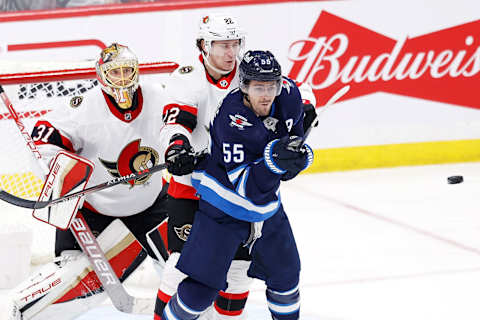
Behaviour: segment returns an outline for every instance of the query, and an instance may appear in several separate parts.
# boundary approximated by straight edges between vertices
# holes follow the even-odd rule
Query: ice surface
[[[480,163],[409,167],[304,175],[282,185],[282,198],[296,237],[302,261],[301,287],[302,307],[302,320],[480,320],[480,309],[478,305],[478,290],[480,283]],[[256,281],[252,289],[246,308],[250,319],[270,319],[266,306],[263,283]],[[152,319],[152,316],[139,316],[120,314],[109,304],[93,309],[77,320],[94,320]],[[447,184],[447,177],[453,175],[464,175],[464,183],[453,185]],[[147,288],[154,296],[157,288]],[[5,304],[5,299],[0,300],[0,310]]]

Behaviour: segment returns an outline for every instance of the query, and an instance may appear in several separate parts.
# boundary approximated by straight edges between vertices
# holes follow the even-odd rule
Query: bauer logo
[[[371,30],[324,11],[320,15],[309,35],[304,39],[300,39],[291,43],[288,52],[288,59],[294,62],[288,76],[300,82],[308,82],[314,90],[319,105],[323,105],[337,90],[347,84],[351,86],[347,99],[366,95],[377,92],[385,92],[475,108],[480,108],[480,96],[475,92],[480,85],[480,20],[459,25],[411,38],[407,35],[399,39],[393,39],[381,34],[381,30]]]

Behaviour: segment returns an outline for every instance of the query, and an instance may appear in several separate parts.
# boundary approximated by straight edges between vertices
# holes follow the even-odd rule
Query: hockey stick
[[[154,166],[151,168],[136,172],[107,181],[80,191],[47,201],[34,201],[18,197],[15,196],[3,190],[0,190],[0,199],[16,206],[32,209],[40,209],[52,206],[72,199],[73,198],[79,197],[115,186],[121,183],[144,177],[148,175],[165,169],[167,166],[165,163]]]
[[[345,86],[338,90],[326,103],[317,114],[315,118],[310,126],[304,134],[303,141],[305,141],[309,135],[313,127],[316,127],[318,124],[320,115],[324,113],[330,106],[334,104],[349,91],[350,87],[350,85],[345,85]]]
[[[76,218],[73,221],[70,229],[75,238],[88,259],[103,288],[111,300],[114,306],[120,311],[128,313],[132,313],[139,311],[135,307],[141,306],[145,301],[151,299],[143,299],[135,298],[128,294],[112,268],[110,264],[92,232],[88,226],[81,212],[77,212]],[[38,161],[39,165],[45,174],[49,174],[49,169],[43,160],[42,156],[23,123],[18,116],[2,86],[0,84],[0,96],[2,100],[16,124],[28,147]],[[7,193],[11,197],[13,196]]]

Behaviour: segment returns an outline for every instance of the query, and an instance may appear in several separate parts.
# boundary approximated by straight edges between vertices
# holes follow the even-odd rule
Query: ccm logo
[[[118,282],[118,278],[111,272],[113,272],[107,262],[104,261],[102,257],[103,255],[100,248],[98,244],[91,234],[87,232],[87,227],[83,219],[79,218],[75,218],[72,223],[72,227],[77,237],[77,241],[79,241],[82,247],[91,258],[95,268],[95,272],[100,271],[99,277],[102,277],[102,283],[107,284],[115,284]]]

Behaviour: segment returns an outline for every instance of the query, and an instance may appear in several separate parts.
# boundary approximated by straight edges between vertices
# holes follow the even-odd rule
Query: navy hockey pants
[[[206,286],[202,290],[209,288],[214,292],[226,289],[226,275],[232,261],[239,246],[248,239],[250,231],[250,223],[236,219],[222,212],[204,201],[200,200],[199,211],[197,211],[190,235],[183,249],[177,268],[195,280],[197,286]],[[268,289],[280,292],[284,292],[296,287],[299,281],[300,261],[294,237],[287,217],[282,206],[277,213],[265,221],[262,230],[262,237],[255,242],[252,249],[252,262],[248,275],[265,281]],[[191,283],[181,282],[178,291],[178,295],[187,300],[190,293],[181,291],[191,291]],[[188,301],[190,305],[196,309],[203,309],[203,304],[210,305],[212,301],[200,301],[202,297],[196,302]]]

